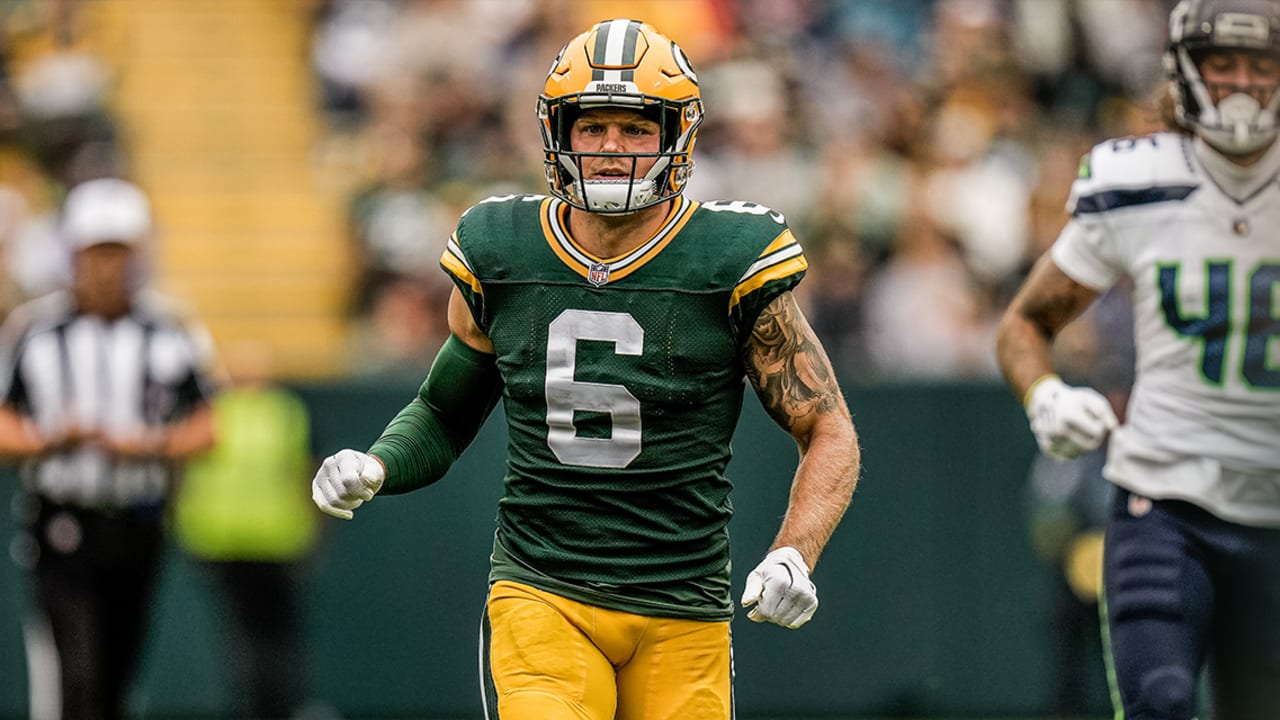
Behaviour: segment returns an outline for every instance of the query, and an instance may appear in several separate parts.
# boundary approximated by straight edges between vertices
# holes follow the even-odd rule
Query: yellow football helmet
[[[690,155],[704,113],[696,73],[678,45],[644,22],[626,19],[603,20],[565,45],[550,68],[537,106],[544,146],[546,179],[551,193],[576,208],[606,214],[627,214],[674,198],[684,190],[693,167]],[[583,154],[571,150],[568,132],[583,109],[606,106],[632,109],[651,117],[661,125],[661,150],[653,154],[626,153],[632,164],[631,178],[614,181],[584,181],[581,170]],[[657,157],[655,164],[643,177],[636,178],[635,169],[640,158]]]

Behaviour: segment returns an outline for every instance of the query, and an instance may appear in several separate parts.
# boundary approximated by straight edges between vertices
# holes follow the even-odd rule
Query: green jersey
[[[595,259],[576,243],[567,229],[568,205],[543,195],[492,197],[466,211],[440,261],[464,295],[475,321],[494,343],[508,425],[508,463],[499,509],[491,579],[514,580],[595,605],[648,615],[721,620],[731,617],[728,524],[732,511],[726,468],[744,395],[744,347],[758,315],[772,300],[801,281],[808,264],[781,214],[753,203],[676,201],[659,232],[626,256]]]

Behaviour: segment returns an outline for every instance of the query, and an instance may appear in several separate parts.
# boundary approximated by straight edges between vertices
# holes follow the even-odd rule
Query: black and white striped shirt
[[[176,310],[168,300],[147,290],[139,293],[129,314],[114,320],[79,313],[69,292],[59,291],[24,304],[11,313],[0,332],[0,401],[31,420],[44,436],[59,437],[73,429],[118,438],[136,437],[141,432],[179,419],[210,398],[212,387],[213,348],[206,330]],[[158,504],[167,497],[175,468],[162,459],[114,461],[100,449],[88,445],[26,462],[21,472],[28,489],[52,501],[96,509],[114,509]]]

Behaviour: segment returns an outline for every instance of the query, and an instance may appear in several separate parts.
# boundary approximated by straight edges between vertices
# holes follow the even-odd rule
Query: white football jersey
[[[1169,133],[1107,141],[1095,147],[1082,163],[1067,206],[1073,216],[1051,250],[1053,261],[1071,278],[1101,292],[1123,275],[1132,277],[1136,352],[1136,379],[1125,422],[1113,435],[1105,475],[1114,482],[1146,496],[1191,500],[1226,519],[1251,525],[1280,526],[1280,183],[1276,176],[1280,155],[1276,148],[1256,167],[1272,178],[1242,202],[1231,199],[1210,176],[1193,151],[1193,139]]]

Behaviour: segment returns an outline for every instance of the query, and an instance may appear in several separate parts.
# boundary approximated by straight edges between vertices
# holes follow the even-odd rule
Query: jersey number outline
[[[786,223],[784,214],[769,207],[752,202],[737,200],[732,201],[722,200],[714,200],[710,201],[703,201],[701,205],[702,209],[714,212],[729,212],[750,215],[762,216],[766,215],[776,223],[782,225]]]
[[[545,381],[547,444],[558,460],[564,465],[617,469],[626,468],[642,451],[640,401],[624,385],[574,380],[578,340],[612,342],[618,355],[637,356],[643,354],[644,330],[631,314],[623,313],[566,309],[548,325]],[[611,417],[612,430],[608,438],[583,437],[578,435],[574,420],[575,410],[606,413]]]
[[[1194,338],[1202,343],[1200,368],[1202,376],[1210,383],[1221,386],[1224,379],[1224,363],[1231,330],[1232,264],[1228,261],[1206,262],[1206,308],[1203,315],[1189,317],[1180,309],[1176,290],[1181,265],[1177,263],[1158,265],[1157,280],[1165,322],[1180,336]],[[1276,291],[1280,284],[1280,263],[1259,263],[1249,277],[1248,312],[1243,340],[1245,344],[1240,371],[1246,385],[1255,388],[1280,389],[1280,367],[1269,367],[1268,356],[1272,341],[1280,342],[1280,306]]]

